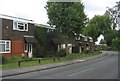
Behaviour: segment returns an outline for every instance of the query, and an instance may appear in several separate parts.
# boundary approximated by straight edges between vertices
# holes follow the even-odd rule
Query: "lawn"
[[[100,54],[99,52],[95,52],[97,53],[92,54],[94,53],[87,53],[89,54],[84,53],[74,54],[76,53],[67,55],[67,57],[60,57],[59,61],[56,57],[55,62],[53,58],[47,58],[43,60],[42,59],[39,65],[39,63],[38,61],[31,61],[25,62],[21,62],[20,67],[27,67],[32,66],[47,64],[60,62],[64,62],[77,59],[82,58],[84,58],[94,56]],[[0,65],[1,68],[2,66],[2,69],[6,69],[19,68],[17,61],[15,62],[8,63],[6,64]],[[9,60],[10,60],[10,59],[9,58]],[[19,58],[19,60],[20,60],[20,59]]]

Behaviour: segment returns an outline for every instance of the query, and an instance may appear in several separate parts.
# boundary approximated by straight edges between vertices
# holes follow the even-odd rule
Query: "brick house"
[[[79,51],[80,53],[84,51],[89,51],[93,52],[95,49],[95,44],[92,38],[90,37],[85,36],[81,34],[80,33],[80,37],[79,35],[76,39],[75,37],[76,40],[79,44]]]
[[[48,33],[47,43],[46,47],[47,45],[47,51],[57,52],[58,51],[61,49],[65,49],[66,48],[66,44],[67,44],[67,48],[69,53],[74,53],[74,49],[77,49],[75,48],[77,45],[78,52],[76,53],[81,53],[81,52],[89,50],[89,51],[93,52],[95,48],[95,43],[94,43],[92,38],[90,37],[85,36],[81,34],[80,35],[80,36],[76,38],[71,37],[69,38],[64,36],[66,35],[64,35],[60,32],[56,31],[55,28],[50,27],[50,26],[39,24],[35,25],[41,27],[45,28]]]
[[[41,24],[36,24],[36,27],[41,27],[47,30],[46,31],[48,34],[47,43],[46,47],[47,45],[47,51],[51,51],[56,52],[61,49],[65,49],[66,48],[66,44],[65,46],[66,43],[68,48],[69,53],[74,53],[74,48],[75,50],[77,45],[77,53],[80,53],[84,51],[88,50],[92,52],[95,50],[95,44],[92,38],[90,37],[85,36],[81,34],[77,37],[73,38],[74,37],[67,38],[69,37],[65,37],[65,35],[64,35],[60,32],[56,31],[55,28],[45,25]]]
[[[64,35],[60,32],[56,31],[52,31],[54,32],[50,32],[48,36],[48,51],[53,51],[55,53],[61,49],[65,49],[67,47],[65,45],[67,42],[65,39]]]
[[[34,36],[34,24],[32,20],[23,19],[23,18],[14,17],[6,15],[0,15],[0,52],[3,56],[7,57],[14,56],[20,56],[25,55],[26,57],[30,57],[30,59],[33,55],[33,46],[36,42],[37,44],[37,41]]]

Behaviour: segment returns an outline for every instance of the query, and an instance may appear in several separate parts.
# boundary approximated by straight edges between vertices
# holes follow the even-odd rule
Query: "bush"
[[[66,55],[66,50],[64,49],[62,49],[58,51],[57,54],[59,57],[65,57]]]
[[[79,46],[77,45],[73,47],[72,50],[73,53],[79,53]]]
[[[49,57],[53,57],[55,53],[52,51],[50,51],[46,53],[46,56]]]

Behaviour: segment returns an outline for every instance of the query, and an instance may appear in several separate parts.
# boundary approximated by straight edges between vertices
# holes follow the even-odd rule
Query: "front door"
[[[25,47],[27,53],[29,58],[32,58],[32,44],[26,44]]]

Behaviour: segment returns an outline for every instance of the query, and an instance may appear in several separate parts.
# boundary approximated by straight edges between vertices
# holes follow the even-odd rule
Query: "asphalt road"
[[[34,72],[33,72],[19,75],[7,77],[3,78],[6,79],[118,79],[118,56],[117,52],[109,52],[109,54],[103,57],[94,59],[89,61],[81,62],[83,63],[78,63],[74,64],[61,67],[50,69]]]

